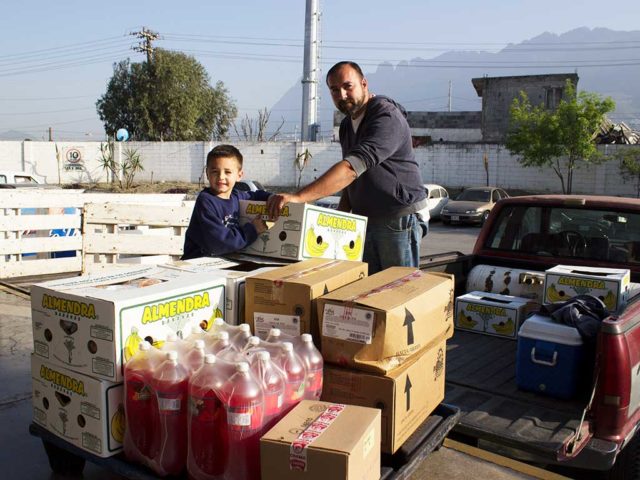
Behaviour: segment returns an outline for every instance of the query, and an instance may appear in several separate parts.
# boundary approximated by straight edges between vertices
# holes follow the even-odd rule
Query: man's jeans
[[[423,232],[416,214],[411,214],[406,216],[390,219],[369,219],[368,223],[363,255],[363,261],[368,263],[369,269],[369,275],[393,266],[402,266],[419,267],[420,245]]]

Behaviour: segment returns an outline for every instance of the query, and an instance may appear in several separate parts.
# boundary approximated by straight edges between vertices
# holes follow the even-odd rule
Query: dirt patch
[[[135,184],[127,189],[121,189],[118,184],[107,183],[85,184],[79,184],[65,185],[64,188],[77,189],[83,189],[88,192],[124,193],[162,193],[173,194],[178,193],[195,195],[201,191],[203,187],[202,184],[183,182],[155,182],[153,183],[143,183]]]

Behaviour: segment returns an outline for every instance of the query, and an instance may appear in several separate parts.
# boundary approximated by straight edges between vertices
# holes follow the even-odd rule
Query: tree
[[[640,146],[633,145],[635,146],[626,147],[615,154],[616,158],[620,160],[620,173],[624,181],[634,181],[636,186],[636,197],[640,199]]]
[[[135,149],[125,147],[123,150],[124,160],[120,161],[116,160],[115,155],[115,143],[112,139],[104,143],[100,143],[100,156],[99,161],[103,169],[111,173],[111,182],[117,180],[121,189],[129,189],[133,184],[136,173],[144,170],[140,153]]]
[[[107,86],[106,92],[96,102],[97,111],[107,134],[112,135],[120,128],[127,128],[132,139],[152,141],[156,140],[179,141],[224,139],[237,113],[237,109],[222,82],[217,82],[214,88],[209,83],[209,77],[203,66],[194,58],[179,52],[155,49],[152,62],[132,63],[127,59],[114,65],[114,73]]]
[[[266,130],[271,114],[266,107],[262,110],[259,110],[257,119],[251,119],[247,113],[240,123],[240,132],[235,124],[233,126],[237,136],[241,139],[247,141],[256,141],[261,142],[265,141]],[[284,118],[282,118],[281,122],[275,131],[266,141],[273,141],[279,134],[281,129],[284,124]]]
[[[578,167],[580,162],[587,164],[600,162],[604,156],[598,151],[593,137],[605,114],[613,110],[616,106],[611,98],[602,98],[596,94],[582,91],[576,95],[575,87],[571,81],[566,81],[565,93],[556,110],[548,110],[542,105],[532,105],[525,92],[520,92],[520,98],[514,99],[510,111],[510,129],[506,138],[506,147],[514,154],[521,156],[520,163],[526,167],[541,167],[550,166],[560,179],[563,193],[571,193],[572,189],[573,172]]]
[[[299,172],[297,183],[297,188],[300,188],[301,180],[302,175],[303,171],[312,158],[313,156],[309,150],[306,147],[304,151],[298,154],[297,153],[294,163]]]

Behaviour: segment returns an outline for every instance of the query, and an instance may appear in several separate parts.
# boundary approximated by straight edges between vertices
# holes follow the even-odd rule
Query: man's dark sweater
[[[249,222],[244,225],[240,226],[239,221],[239,200],[253,200],[266,201],[270,193],[262,190],[251,192],[245,192],[233,191],[229,199],[224,199],[213,194],[209,188],[205,188],[197,197],[194,208],[185,237],[183,260],[205,256],[216,256],[235,252],[254,242],[257,238],[257,232],[253,224]]]
[[[351,118],[345,117],[340,126],[339,134],[343,158],[349,162],[359,177],[346,188],[353,213],[367,216],[371,218],[395,218],[417,212],[426,205],[426,195],[419,168],[413,152],[410,128],[406,120],[406,110],[391,99],[383,96],[374,96],[368,100],[364,116],[356,133],[353,130]]]

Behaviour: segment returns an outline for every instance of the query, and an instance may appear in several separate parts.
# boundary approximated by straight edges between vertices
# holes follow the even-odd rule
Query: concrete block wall
[[[553,193],[561,193],[561,182],[551,168],[523,168],[504,146],[498,144],[476,143],[437,143],[416,148],[415,153],[425,183],[434,183],[453,188],[459,188],[474,185],[485,185],[487,181],[483,158],[487,156],[489,171],[489,183],[506,189]],[[244,155],[245,178],[258,180],[266,186],[289,187],[295,191],[299,180],[302,187],[316,179],[343,157],[339,143],[263,142],[239,142],[235,144]],[[108,180],[107,174],[100,165],[100,142],[63,143],[49,142],[0,142],[0,169],[25,171],[45,179],[46,183],[57,184],[104,182]],[[116,156],[122,159],[124,147],[138,150],[145,170],[136,175],[135,181],[179,181],[196,183],[202,179],[206,155],[216,143],[204,142],[134,142],[116,145]],[[573,192],[581,194],[636,196],[634,181],[622,182],[617,161],[613,160],[601,164],[581,167],[574,172]],[[297,155],[308,149],[313,157],[301,173],[294,164]],[[640,146],[610,145],[599,147],[606,155],[612,156],[620,149],[639,149]],[[74,152],[80,155],[82,162],[74,166],[67,158]],[[60,163],[56,155],[56,144],[60,155]]]

